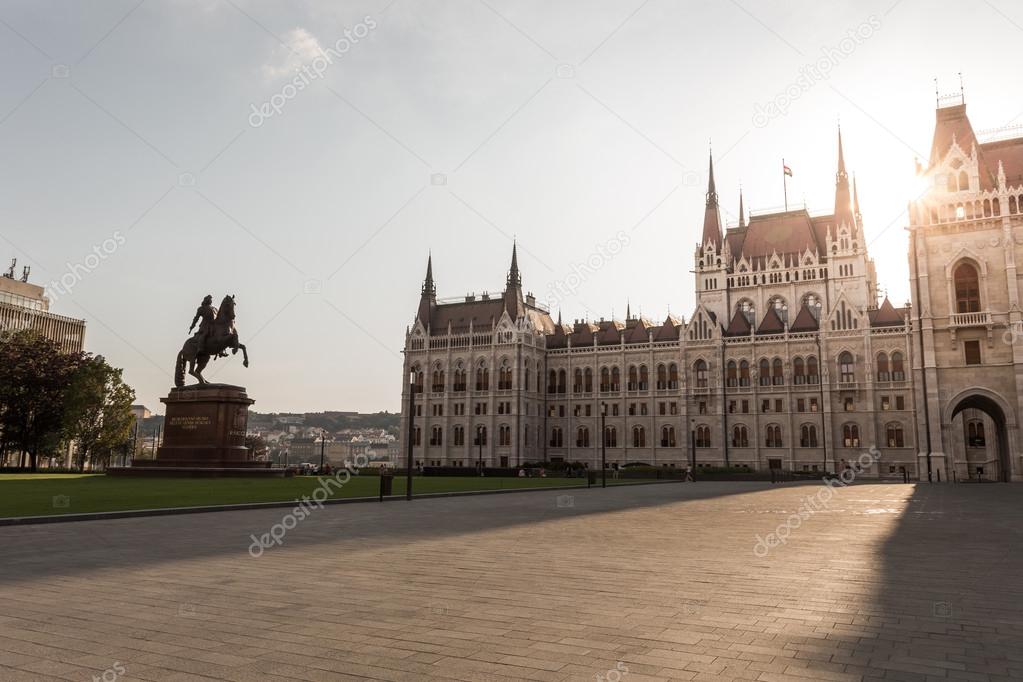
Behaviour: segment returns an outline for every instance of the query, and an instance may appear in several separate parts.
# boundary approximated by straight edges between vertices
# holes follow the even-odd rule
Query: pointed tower
[[[862,216],[858,196],[858,192],[855,174],[853,175],[853,211],[858,227],[862,227]]]
[[[857,225],[853,211],[849,180],[845,165],[840,126],[838,132],[838,169],[836,175],[835,205],[834,214],[836,226],[840,228],[843,223],[849,226],[855,235]]]
[[[718,197],[716,190],[713,168],[713,159],[711,154],[709,162],[708,181],[708,188],[706,196],[706,204],[701,246],[701,251],[705,251],[709,245],[713,245],[716,252],[720,253],[722,241]]]
[[[429,327],[432,319],[432,313],[436,305],[436,289],[433,277],[432,268],[432,252],[428,257],[428,263],[426,275],[421,292],[421,298],[417,314],[417,319],[421,321],[425,327]]]
[[[504,296],[505,308],[512,320],[517,320],[525,315],[525,308],[522,290],[521,276],[517,261],[517,245],[513,240],[513,249],[511,263],[506,282],[506,288]]]
[[[743,196],[741,186],[740,188],[739,214],[739,227],[742,228],[746,227],[744,208]]]

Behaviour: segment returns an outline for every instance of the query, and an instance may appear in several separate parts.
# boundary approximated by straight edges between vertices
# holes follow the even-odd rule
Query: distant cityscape
[[[400,414],[387,412],[367,413],[339,411],[314,413],[249,413],[247,441],[259,459],[282,465],[300,466],[305,463],[318,467],[322,456],[324,463],[334,467],[342,466],[358,455],[365,455],[373,468],[397,462],[399,451],[398,433]],[[134,405],[133,409],[137,423],[135,458],[149,458],[160,444],[164,419],[163,415],[155,415],[145,405]]]

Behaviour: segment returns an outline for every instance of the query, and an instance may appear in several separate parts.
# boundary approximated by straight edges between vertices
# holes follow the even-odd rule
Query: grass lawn
[[[243,478],[146,478],[110,477],[100,474],[0,474],[0,517],[11,517],[243,503],[296,500],[313,492],[320,485],[318,478],[309,476],[289,478],[251,479]],[[424,493],[521,488],[533,488],[570,485],[585,486],[585,479],[494,477],[413,477],[414,493]],[[333,497],[362,497],[378,495],[379,478],[375,476],[353,477],[340,489],[332,485]],[[404,496],[406,477],[395,477],[393,493]]]

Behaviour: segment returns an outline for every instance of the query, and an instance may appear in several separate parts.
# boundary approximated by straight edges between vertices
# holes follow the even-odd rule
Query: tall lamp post
[[[695,481],[696,455],[696,449],[697,445],[696,436],[696,421],[695,418],[691,420],[691,437],[690,460],[690,474]]]
[[[483,461],[482,457],[483,437],[482,438],[483,430],[482,425],[477,425],[476,439],[478,447],[478,474],[483,477]]]
[[[607,404],[603,401],[601,404],[601,460],[601,482],[602,488],[606,488],[606,453],[607,437],[606,428]]]
[[[407,453],[406,472],[406,500],[411,501],[413,485],[412,478],[415,427],[414,424],[415,408],[416,376],[414,370],[410,374],[409,390],[408,411]]]

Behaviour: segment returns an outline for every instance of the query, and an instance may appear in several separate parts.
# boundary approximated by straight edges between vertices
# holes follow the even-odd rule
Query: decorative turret
[[[716,190],[713,168],[713,159],[711,154],[709,162],[708,181],[708,188],[706,196],[706,204],[701,246],[701,252],[705,252],[709,245],[713,245],[715,251],[720,252],[722,237],[720,221],[718,196]]]
[[[436,288],[433,277],[432,268],[432,252],[428,257],[428,263],[426,275],[421,292],[421,298],[417,314],[417,319],[422,322],[425,327],[429,327],[432,316],[432,312],[436,305]]]
[[[513,241],[513,249],[511,263],[506,282],[506,288],[504,296],[505,308],[512,320],[517,320],[525,315],[525,308],[521,285],[521,275],[518,267],[517,258],[517,244]]]
[[[834,213],[836,225],[840,227],[844,222],[854,233],[857,224],[853,210],[852,201],[850,194],[849,178],[846,171],[840,127],[838,133],[838,169],[836,175],[835,208]]]

